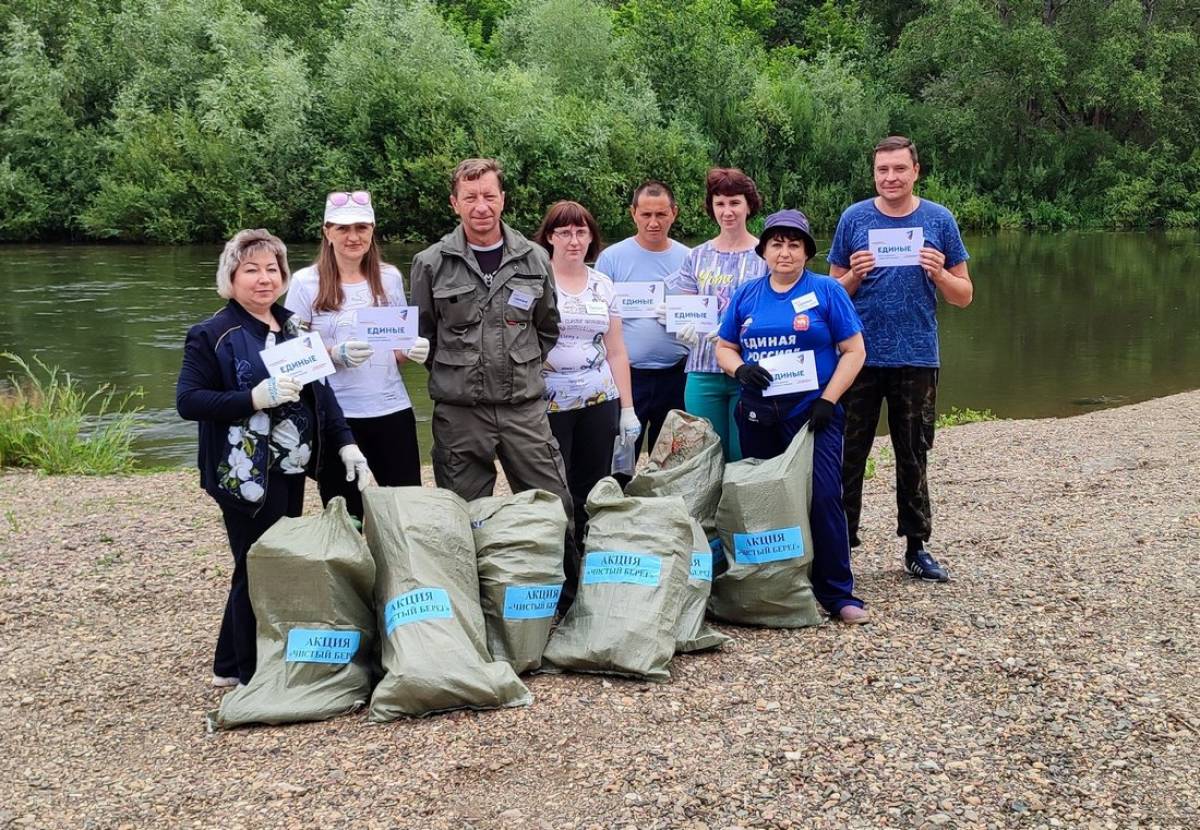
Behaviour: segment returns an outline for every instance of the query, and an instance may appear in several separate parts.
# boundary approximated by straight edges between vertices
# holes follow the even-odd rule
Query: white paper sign
[[[685,324],[693,324],[697,333],[707,333],[717,328],[719,323],[718,308],[718,299],[714,296],[682,295],[668,295],[666,299],[667,322],[666,320],[666,332],[677,332]]]
[[[621,318],[652,318],[656,316],[655,311],[656,307],[663,302],[664,291],[665,287],[663,282],[615,282],[614,287]]]
[[[906,266],[920,265],[919,253],[924,244],[923,227],[895,229],[872,229],[868,232],[870,252],[874,255],[876,267]]]
[[[819,386],[814,352],[809,350],[778,353],[762,358],[758,363],[773,375],[773,381],[763,393],[763,397],[816,390]]]
[[[335,368],[318,332],[306,332],[292,339],[261,351],[260,355],[270,376],[289,375],[302,385],[335,373]]]
[[[394,349],[406,350],[412,347],[418,335],[419,310],[416,306],[362,308],[356,312],[358,337],[374,346],[376,351]]]

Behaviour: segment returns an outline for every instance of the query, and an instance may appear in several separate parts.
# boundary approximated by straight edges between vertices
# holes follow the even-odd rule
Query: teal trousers
[[[737,426],[734,417],[734,410],[740,394],[740,385],[722,372],[692,372],[687,375],[685,391],[685,409],[690,414],[708,419],[721,439],[726,461],[736,461],[742,458]]]

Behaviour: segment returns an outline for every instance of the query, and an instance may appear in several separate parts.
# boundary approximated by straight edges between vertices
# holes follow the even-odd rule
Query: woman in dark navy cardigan
[[[235,563],[213,663],[213,686],[229,686],[250,681],[255,669],[255,619],[250,601],[246,572],[246,554],[255,541],[281,517],[301,515],[305,474],[316,476],[325,442],[338,451],[350,482],[356,478],[360,491],[373,481],[365,459],[355,444],[333,392],[322,380],[302,386],[289,376],[270,377],[259,354],[263,349],[301,334],[285,307],[275,303],[287,288],[289,274],[284,243],[263,229],[239,231],[226,245],[218,264],[217,289],[229,302],[210,319],[189,329],[177,387],[176,408],[183,419],[198,421],[201,485],[221,508]]]

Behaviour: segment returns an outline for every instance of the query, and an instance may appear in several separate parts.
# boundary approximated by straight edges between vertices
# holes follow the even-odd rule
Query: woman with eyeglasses
[[[374,235],[375,217],[369,192],[332,192],[326,198],[321,245],[315,263],[296,272],[284,305],[322,338],[338,371],[328,378],[348,423],[380,486],[420,486],[421,472],[415,417],[398,365],[406,361],[424,362],[429,352],[429,341],[420,337],[407,352],[377,351],[358,336],[357,311],[368,307],[407,306],[400,270],[382,260]],[[327,474],[318,477],[318,485],[323,504],[338,495],[345,497],[350,514],[362,519],[362,499],[356,488],[326,465]]]
[[[577,202],[562,200],[552,204],[532,239],[550,252],[560,321],[560,337],[546,358],[544,370],[549,423],[561,449],[575,510],[575,532],[581,548],[587,516],[584,507],[591,488],[611,471],[614,440],[621,432],[631,445],[642,429],[633,409],[629,364],[612,280],[585,264],[597,255],[601,242],[598,226],[590,212]],[[577,578],[576,563],[567,563],[565,593],[573,590]]]

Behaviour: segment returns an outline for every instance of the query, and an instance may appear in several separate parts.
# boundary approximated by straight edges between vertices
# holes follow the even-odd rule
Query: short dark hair
[[[715,214],[712,206],[714,197],[718,195],[725,196],[741,195],[745,197],[749,210],[749,216],[754,217],[762,207],[761,197],[753,179],[738,168],[713,168],[707,173],[705,206],[707,214],[715,220]]]
[[[806,259],[811,261],[815,256],[815,247],[811,239],[807,237],[797,228],[783,226],[770,228],[763,232],[760,241],[764,251],[769,240],[775,237],[779,237],[786,240],[799,241],[805,245]]]
[[[912,140],[904,136],[894,135],[885,138],[878,142],[872,153],[871,161],[873,167],[877,153],[906,149],[909,151],[914,166],[919,163],[917,148]]]
[[[461,161],[456,167],[452,174],[451,189],[451,195],[456,195],[458,184],[462,181],[475,181],[490,172],[496,174],[502,193],[504,186],[504,177],[502,168],[498,160],[487,158],[472,158]]]
[[[585,260],[594,260],[603,244],[598,224],[590,212],[578,202],[567,200],[561,200],[552,204],[533,236],[533,240],[553,255],[552,234],[557,228],[569,226],[586,226],[591,234],[591,240],[585,254]]]
[[[647,180],[633,190],[630,204],[631,208],[636,208],[640,199],[643,195],[652,196],[667,196],[672,207],[676,207],[676,202],[674,194],[670,187],[661,181],[655,180]]]

